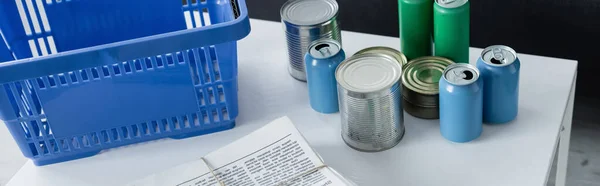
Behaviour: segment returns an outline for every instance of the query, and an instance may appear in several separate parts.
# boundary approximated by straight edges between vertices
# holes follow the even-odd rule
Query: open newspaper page
[[[287,117],[283,117],[274,121],[246,136],[220,149],[210,153],[204,157],[204,161],[200,158],[196,161],[190,162],[147,177],[129,184],[128,186],[222,186],[260,186],[281,185],[304,186],[325,186],[352,185],[352,183],[346,180],[329,167],[325,167],[322,161]]]

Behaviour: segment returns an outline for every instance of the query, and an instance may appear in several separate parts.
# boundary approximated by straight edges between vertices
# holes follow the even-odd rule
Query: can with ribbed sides
[[[361,54],[372,53],[387,55],[394,58],[399,63],[401,64],[402,68],[404,68],[408,62],[408,61],[405,55],[401,52],[395,49],[389,47],[379,46],[374,46],[376,47],[371,47],[363,49],[355,53],[353,56],[356,56]]]
[[[452,60],[457,63],[469,63],[470,25],[470,4],[469,0],[435,0],[433,18],[434,22],[433,27],[434,40],[435,44],[434,50],[435,56],[441,56]]]
[[[438,84],[445,68],[455,63],[447,58],[428,56],[425,57],[421,57],[410,61],[404,70],[402,76],[402,81],[403,87],[402,91],[404,110],[412,116],[424,119],[439,119],[439,88]]]
[[[338,112],[339,108],[338,102],[337,85],[335,74],[336,69],[341,62],[345,60],[345,54],[340,43],[332,39],[322,39],[316,41],[311,44],[305,57],[306,64],[307,84],[309,95],[309,101],[311,106],[315,111],[326,114]]]
[[[399,143],[404,134],[404,119],[402,110],[401,95],[401,85],[400,81],[402,69],[401,65],[393,58],[387,55],[370,53],[368,54],[361,54],[347,59],[339,65],[336,71],[336,79],[338,83],[338,93],[340,109],[342,132],[342,137],[346,144],[352,148],[361,151],[371,152],[382,151],[393,147]]]
[[[510,122],[516,118],[518,111],[519,89],[520,61],[515,50],[507,46],[499,45],[494,45],[484,49],[480,57],[477,62],[477,67],[481,71],[481,75],[484,81],[484,95],[483,118],[484,122],[490,124],[498,124]]]
[[[289,63],[288,70],[291,76],[300,81],[306,81],[306,76],[304,62],[304,57],[310,44],[315,41],[324,38],[329,38],[334,39],[341,43],[341,30],[337,19],[339,7],[335,0],[288,0],[281,8],[280,13],[283,26],[286,37],[288,52]]]
[[[482,132],[482,118],[483,96],[484,92],[483,87],[485,83],[480,77],[480,73],[476,67],[469,64],[458,63],[450,65],[446,68],[439,83],[440,119],[440,131],[443,137],[451,141],[461,143],[471,141],[479,137]]]

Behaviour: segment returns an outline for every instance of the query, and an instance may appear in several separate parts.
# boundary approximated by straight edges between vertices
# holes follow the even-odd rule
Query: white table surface
[[[321,154],[327,164],[360,185],[477,185],[515,185],[540,186],[545,184],[552,162],[568,100],[576,73],[576,61],[521,54],[521,71],[519,115],[515,121],[506,125],[485,126],[481,137],[469,143],[461,144],[448,142],[439,133],[439,120],[421,120],[405,114],[406,135],[397,146],[384,152],[372,153],[357,152],[345,145],[340,136],[340,114],[324,115],[315,112],[309,107],[306,84],[293,79],[287,72],[287,57],[284,36],[280,23],[256,20],[251,20],[252,32],[248,37],[240,41],[238,46],[239,64],[239,98],[240,114],[235,128],[227,131],[181,140],[165,139],[108,150],[94,157],[41,167],[37,167],[29,160],[9,182],[8,186],[91,186],[122,185],[134,180],[198,158],[249,133],[276,118],[288,115],[316,151]],[[344,48],[348,56],[361,49],[371,46],[399,47],[399,39],[395,38],[350,32],[342,32]],[[471,48],[471,64],[475,62],[482,49]]]

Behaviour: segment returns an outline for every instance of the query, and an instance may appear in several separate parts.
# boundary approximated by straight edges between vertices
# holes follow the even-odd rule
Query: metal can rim
[[[468,3],[470,1],[468,0],[455,0],[447,4],[443,4],[439,1],[446,1],[444,0],[435,0],[435,4],[441,7],[446,8],[457,8],[462,6]],[[456,2],[458,3],[453,3]]]
[[[404,68],[402,75],[402,83],[404,87],[414,92],[421,94],[430,95],[434,95],[439,94],[439,90],[438,83],[434,83],[428,86],[430,87],[424,86],[417,86],[412,83],[416,83],[412,77],[408,74],[411,73],[412,68],[416,68],[415,66],[419,64],[434,61],[438,62],[442,62],[442,66],[436,66],[442,69],[438,69],[443,76],[443,72],[446,67],[454,63],[453,61],[447,58],[435,56],[426,56],[424,57],[420,57],[409,61],[406,68]],[[426,89],[431,88],[428,90]],[[439,64],[441,63],[436,63]]]
[[[337,55],[339,52],[343,50],[341,43],[334,39],[330,38],[321,38],[310,43],[308,49],[307,53],[312,57],[316,59],[326,59],[333,56]],[[331,44],[332,44],[339,48],[338,49],[338,50],[333,53],[330,54],[332,55],[325,57],[320,57],[314,56],[311,52],[313,48],[320,44],[326,44],[324,43]]]
[[[333,9],[330,10],[334,12],[335,13],[331,14],[327,19],[322,18],[326,21],[317,22],[308,24],[303,24],[292,21],[288,15],[287,17],[286,11],[290,9],[287,7],[289,7],[295,3],[302,1],[312,1],[310,0],[288,0],[281,6],[280,11],[280,15],[281,19],[284,24],[294,26],[300,28],[305,27],[303,28],[321,27],[322,25],[326,25],[330,24],[335,20],[339,13],[339,7],[338,3],[334,0],[322,0],[332,5]]]
[[[370,47],[360,50],[353,55],[353,56],[362,54],[367,53],[375,52],[379,51],[383,51],[386,52],[381,54],[389,55],[397,60],[401,65],[403,70],[408,62],[408,61],[405,55],[400,51],[390,47],[382,46],[373,46],[375,47]]]
[[[504,45],[491,45],[493,46],[489,46],[484,49],[483,50],[480,55],[481,60],[487,65],[498,67],[508,66],[512,64],[519,59],[516,51],[512,48],[508,46]],[[491,51],[496,48],[500,48],[506,50],[513,55],[514,55],[514,59],[511,61],[506,63],[500,64],[495,64],[489,61],[484,59],[483,57],[486,53],[491,52]]]
[[[442,75],[442,77],[447,83],[458,86],[463,86],[472,84],[476,82],[480,77],[480,72],[474,65],[462,63],[456,63],[448,66],[444,71]],[[476,77],[466,83],[456,83],[447,79],[446,74],[450,72],[453,69],[458,68],[461,67],[466,67],[474,71],[476,75],[475,77]]]
[[[335,77],[338,84],[340,86],[345,90],[356,93],[374,93],[379,92],[390,89],[399,83],[402,76],[402,68],[400,64],[396,62],[394,58],[387,55],[372,53],[368,53],[366,54],[361,54],[347,59],[340,63],[336,69]],[[356,87],[349,85],[343,78],[342,74],[347,67],[348,66],[353,64],[359,62],[359,60],[368,57],[372,57],[386,59],[389,63],[390,67],[397,71],[390,79],[391,79],[390,83],[381,86],[370,90],[364,90],[356,89]]]

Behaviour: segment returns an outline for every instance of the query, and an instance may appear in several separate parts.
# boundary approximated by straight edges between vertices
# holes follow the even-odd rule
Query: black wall
[[[513,47],[517,52],[579,60],[577,90],[577,107],[589,107],[600,110],[600,88],[595,87],[600,85],[597,81],[600,69],[600,40],[600,0],[471,0],[471,46],[481,48],[495,44],[501,44]],[[340,14],[339,19],[344,30],[398,37],[398,13],[397,0],[337,0],[340,7]],[[250,16],[253,18],[280,21],[279,9],[286,0],[247,0]]]

